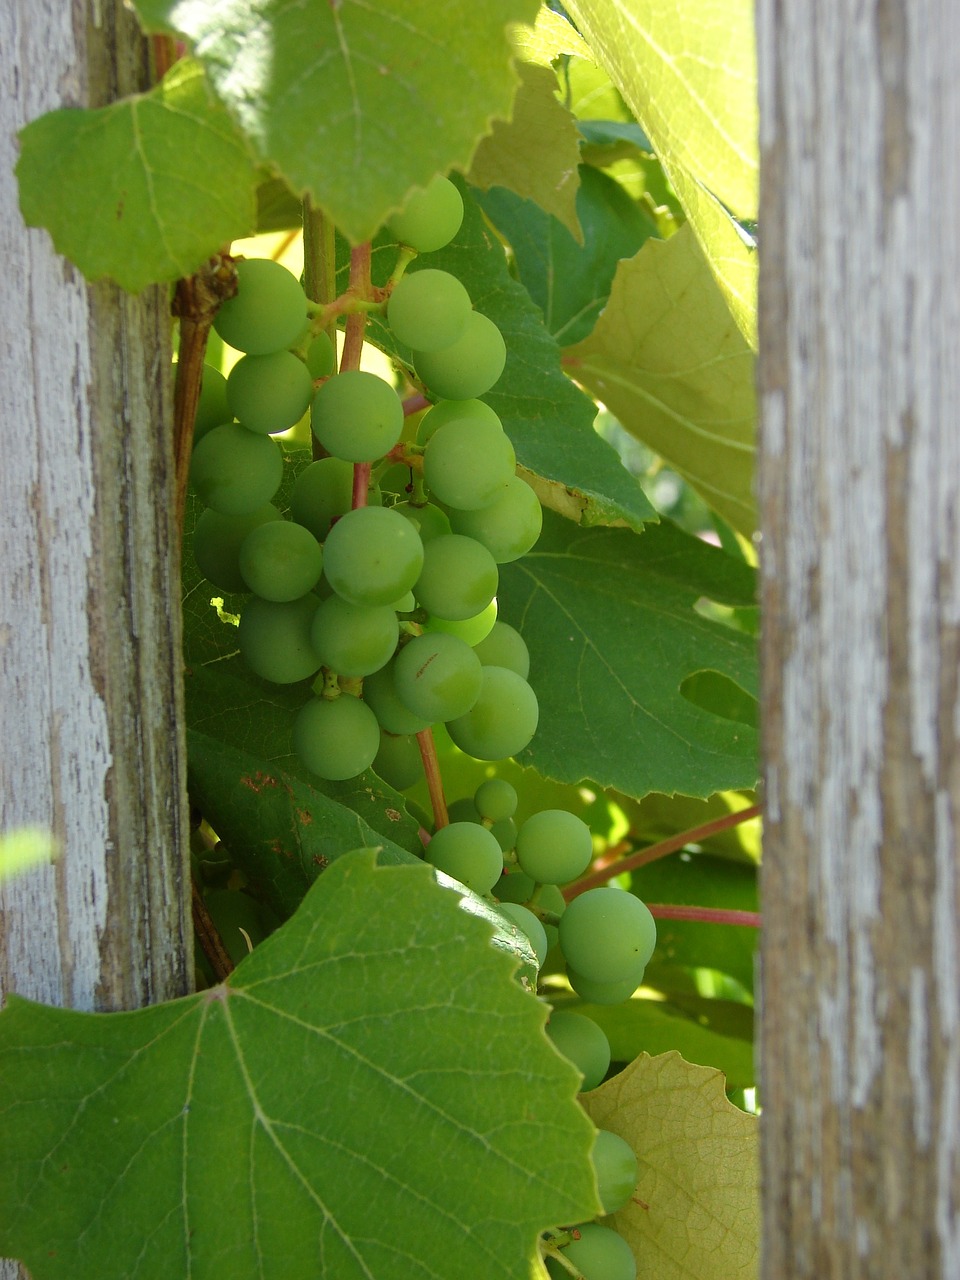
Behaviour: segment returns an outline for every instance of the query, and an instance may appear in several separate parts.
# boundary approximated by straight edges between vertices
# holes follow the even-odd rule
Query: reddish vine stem
[[[626,871],[631,871],[677,851],[692,843],[698,843],[724,830],[729,829],[761,814],[761,806],[754,805],[676,834],[598,869],[563,890],[565,900],[570,901],[581,893],[604,884]]]
[[[760,928],[762,924],[762,913],[744,910],[699,907],[676,904],[646,904],[651,914],[657,918],[735,925]]]
[[[192,881],[192,912],[194,928],[197,940],[217,979],[221,981],[228,977],[235,967],[225,948],[219,933],[209,913],[201,893],[195,881]]]
[[[432,729],[429,727],[417,733],[417,738],[433,812],[435,829],[439,829],[449,823],[448,811],[444,794],[441,774]]]
[[[371,246],[369,241],[352,248],[351,254],[348,292],[351,296],[362,301],[370,301],[372,292],[370,275],[371,265]],[[345,338],[340,367],[340,372],[359,369],[367,316],[366,310],[360,309],[348,315],[345,328]]]

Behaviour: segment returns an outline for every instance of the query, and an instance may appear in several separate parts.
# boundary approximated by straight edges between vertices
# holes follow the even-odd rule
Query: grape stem
[[[427,728],[416,733],[432,808],[435,828],[438,829],[449,824],[449,819],[435,743],[431,727]]]
[[[208,910],[195,881],[191,880],[193,923],[197,940],[217,979],[221,981],[227,978],[233,970],[234,966]]]
[[[602,885],[626,871],[631,871],[684,848],[688,844],[700,843],[713,835],[759,816],[762,812],[760,805],[754,805],[673,835],[622,858],[596,869],[563,890],[563,896],[568,902],[583,892]]]
[[[369,302],[371,293],[371,244],[367,241],[351,249],[348,296],[361,302]],[[341,359],[340,372],[359,369],[367,314],[366,309],[354,309],[347,316],[344,345]]]
[[[762,924],[762,913],[745,910],[700,907],[683,905],[646,903],[649,911],[656,918],[692,921],[743,926],[760,928]]]

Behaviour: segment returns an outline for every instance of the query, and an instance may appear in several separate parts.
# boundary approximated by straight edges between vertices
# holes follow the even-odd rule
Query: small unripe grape
[[[639,1176],[638,1162],[634,1151],[624,1139],[607,1130],[598,1129],[591,1155],[597,1179],[601,1203],[605,1214],[615,1213],[630,1201],[636,1189]]]
[[[516,458],[512,443],[498,424],[478,419],[459,419],[441,426],[431,437],[425,448],[423,458],[424,479],[431,492],[442,502],[461,511],[479,509],[495,501],[501,494],[504,485],[515,474]]]
[[[605,1077],[611,1063],[611,1049],[606,1034],[593,1020],[577,1012],[564,1010],[551,1012],[546,1028],[547,1034],[559,1052],[572,1061],[583,1076],[581,1091],[588,1091],[598,1087]]]
[[[233,415],[249,430],[265,434],[281,432],[293,427],[308,410],[313,394],[313,382],[305,364],[289,351],[283,350],[263,355],[247,355],[241,358],[231,371],[227,383],[227,400]]]
[[[418,602],[430,613],[450,621],[472,619],[490,604],[496,593],[499,581],[497,566],[489,552],[479,543],[463,535],[448,534],[433,538],[425,544],[423,566],[413,589]]]
[[[448,272],[434,269],[426,269],[406,274],[395,286],[387,305],[387,320],[397,340],[417,352],[433,352],[448,346],[462,334],[472,309],[470,298],[463,284]]]
[[[486,547],[498,564],[511,562],[527,554],[538,540],[542,527],[542,507],[533,489],[517,476],[509,476],[499,496],[490,504],[477,510],[450,510],[450,521],[453,532],[472,537]]]
[[[516,790],[506,779],[496,778],[489,778],[479,785],[474,796],[474,804],[479,815],[491,821],[514,817],[519,801]]]
[[[313,379],[325,378],[330,376],[336,371],[336,351],[334,345],[327,333],[321,331],[312,340],[307,350],[306,363],[310,374]]]
[[[583,874],[591,862],[593,854],[592,839],[589,827],[577,816],[565,810],[547,809],[531,815],[519,828],[516,849],[520,868],[539,883],[565,884]]]
[[[321,603],[313,619],[311,633],[314,648],[322,664],[340,675],[351,677],[365,677],[382,668],[394,654],[399,636],[399,625],[395,611],[387,605],[377,606],[355,605],[333,594]]]
[[[474,647],[483,666],[500,666],[514,671],[524,679],[528,677],[530,666],[530,656],[525,642],[519,632],[508,624],[498,619],[488,636]]]
[[[303,765],[323,779],[338,781],[355,777],[371,766],[380,746],[380,729],[374,714],[364,702],[346,693],[334,699],[313,698],[299,712],[294,723],[293,740],[294,750]]]
[[[496,621],[497,615],[497,602],[495,597],[480,613],[464,620],[450,620],[431,615],[424,624],[424,631],[439,631],[454,635],[473,647],[488,635]]]
[[[321,665],[312,646],[310,631],[313,616],[320,602],[315,595],[309,594],[297,600],[286,602],[274,602],[254,597],[247,602],[242,611],[238,628],[238,642],[242,657],[256,674],[275,683],[294,683],[315,675]]]
[[[373,764],[374,770],[383,781],[398,791],[404,791],[411,787],[423,777],[422,759],[417,738],[413,735],[394,735],[382,730],[379,750]]]
[[[544,927],[536,915],[524,906],[508,902],[500,904],[499,911],[521,930],[527,938],[536,956],[538,968],[542,967],[548,951],[548,941]]]
[[[416,734],[429,726],[430,722],[410,711],[398,697],[394,682],[394,668],[396,664],[392,661],[363,680],[363,696],[374,712],[382,728],[391,734],[402,735]]]
[[[506,361],[506,345],[497,325],[481,312],[471,311],[459,339],[439,351],[415,353],[414,367],[418,376],[433,394],[445,399],[467,400],[482,396],[495,385],[503,372]]]
[[[586,1280],[636,1280],[637,1275],[636,1264],[632,1251],[626,1240],[613,1230],[595,1223],[582,1223],[575,1229],[579,1237],[563,1248],[563,1254]],[[570,1273],[554,1260],[548,1257],[547,1268],[553,1280],[570,1280]]]
[[[269,521],[252,530],[242,544],[238,560],[240,571],[249,589],[262,598],[273,601],[293,601],[315,588],[322,571],[323,557],[321,546],[311,532],[299,524],[287,521]]]
[[[304,328],[307,316],[307,301],[304,291],[295,276],[280,264],[270,259],[256,258],[240,260],[236,265],[238,288],[236,296],[222,303],[214,320],[214,327],[224,341],[238,350],[253,354],[264,354],[288,348],[296,341]]]
[[[198,518],[192,541],[193,554],[200,572],[215,586],[224,591],[235,592],[246,592],[248,588],[239,567],[239,552],[244,540],[251,531],[269,521],[281,521],[280,512],[272,504],[265,504],[253,512],[235,516],[224,515],[210,508],[205,509]]]
[[[312,462],[297,476],[291,495],[291,518],[310,530],[321,542],[325,540],[333,521],[351,509],[354,471],[353,464],[340,458],[328,457]]]
[[[528,745],[537,727],[539,712],[536,696],[528,683],[514,672],[504,668],[485,666],[482,670],[482,681],[480,695],[471,710],[457,719],[447,722],[447,729],[454,743],[468,754],[482,760],[498,760],[515,755]]]
[[[477,824],[469,822],[456,822],[441,828],[434,834],[425,850],[426,861],[481,895],[489,893],[502,871],[503,855],[499,845],[489,831]]]
[[[443,510],[431,503],[419,504],[404,501],[396,504],[392,509],[412,522],[417,529],[423,544],[438,536],[451,533],[450,519]]]
[[[502,428],[501,420],[492,408],[479,399],[453,400],[446,399],[439,401],[425,413],[418,426],[416,439],[418,444],[424,446],[438,429],[449,422],[466,420],[483,421]]]
[[[474,705],[480,692],[483,670],[471,647],[456,637],[444,634],[425,634],[413,639],[400,650],[394,665],[394,684],[398,697],[408,709],[430,723],[451,719],[466,713]]]
[[[195,443],[216,426],[229,422],[233,417],[227,402],[226,380],[220,370],[206,363],[203,366],[200,395],[195,416],[193,437]]]
[[[283,475],[283,456],[278,444],[267,436],[251,432],[238,423],[228,423],[216,427],[204,435],[193,450],[189,474],[191,484],[199,499],[206,505],[226,515],[248,514],[269,502],[279,488]]]
[[[425,188],[414,191],[408,198],[402,210],[389,219],[387,226],[392,235],[401,243],[408,245],[421,253],[432,252],[447,245],[457,233],[463,220],[463,200],[456,186],[442,175],[436,175]]]
[[[385,455],[400,440],[404,419],[402,401],[392,386],[377,375],[362,370],[349,370],[331,378],[318,389],[313,400],[312,427],[317,440],[333,455],[354,462],[371,462]]]
[[[646,905],[633,894],[613,887],[603,887],[580,894],[569,903],[560,925],[560,940],[565,959],[570,967],[590,981],[603,984],[624,981],[648,963],[656,943],[656,924]]]
[[[585,1003],[607,1006],[618,1005],[629,999],[641,984],[644,973],[644,968],[638,968],[630,972],[628,976],[617,981],[608,983],[598,983],[567,966],[567,977],[573,990]]]
[[[336,593],[353,604],[372,605],[391,604],[413,587],[423,566],[424,548],[413,525],[401,515],[382,507],[363,507],[346,512],[331,529],[324,545],[324,570],[327,581]]]

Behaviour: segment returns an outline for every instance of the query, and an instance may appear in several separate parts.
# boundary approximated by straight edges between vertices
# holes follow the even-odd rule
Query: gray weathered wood
[[[761,1069],[763,1105],[764,1280],[887,1277],[891,1280],[960,1277],[960,956],[958,930],[960,543],[960,10],[953,0],[758,1],[762,192],[760,341],[763,660],[766,804]]]

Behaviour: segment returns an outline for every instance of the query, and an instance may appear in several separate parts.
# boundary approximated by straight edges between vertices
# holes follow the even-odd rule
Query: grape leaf
[[[758,1119],[737,1109],[725,1097],[722,1073],[686,1062],[675,1051],[653,1057],[643,1054],[618,1075],[581,1098],[594,1124],[618,1134],[633,1147],[639,1162],[639,1181],[632,1201],[612,1218],[612,1225],[630,1244],[643,1272],[664,1280],[750,1280],[757,1275],[759,1250]]]
[[[607,301],[619,259],[633,257],[648,238],[656,233],[656,226],[637,203],[626,195],[619,183],[592,166],[581,165],[577,209],[585,240],[580,246],[565,227],[533,204],[501,188],[479,195],[479,204],[498,230],[511,245],[520,279],[542,312],[546,328],[561,346],[568,346],[588,336]]]
[[[527,61],[547,65],[563,54],[574,55],[584,58],[592,58],[591,51],[569,20],[542,3],[533,28],[519,26],[515,35],[515,42],[518,54]]]
[[[576,241],[582,244],[584,237],[577,214],[579,136],[574,118],[556,96],[557,82],[553,68],[521,63],[519,70],[521,78],[510,123],[495,121],[491,134],[480,142],[467,177],[472,186],[485,189],[496,186],[507,188],[523,198],[532,200],[548,214],[553,215]]]
[[[574,375],[615,414],[625,428],[667,460],[725,520],[749,537],[755,531],[756,513],[753,485],[756,410],[754,357],[724,303],[688,223],[666,241],[649,240],[635,257],[619,264],[607,306],[590,336],[567,352],[566,359]]]
[[[354,243],[368,239],[415,186],[425,186],[437,172],[468,167],[477,143],[497,118],[509,118],[517,83],[508,23],[534,23],[538,6],[535,0],[489,0],[481,5],[463,2],[425,7],[407,0],[376,0],[372,2],[309,0],[293,5],[277,0],[199,4],[189,0],[136,0],[135,7],[148,31],[177,32],[191,40],[218,93],[263,161],[275,168],[297,194],[307,192]]]
[[[490,925],[475,919],[426,867],[376,867],[372,850],[341,858],[320,877],[295,917],[259,946],[223,984],[205,993],[131,1013],[99,1015],[53,1009],[13,997],[0,1017],[0,1252],[24,1260],[35,1280],[97,1280],[110,1276],[190,1276],[197,1280],[309,1280],[321,1274],[343,1280],[437,1280],[456,1258],[458,1274],[528,1278],[541,1228],[593,1214],[597,1195],[588,1158],[593,1130],[575,1100],[577,1072],[546,1043],[543,1006],[514,980],[516,961],[490,945]]]
[[[701,616],[693,606],[702,595],[726,603],[748,602],[753,592],[753,573],[748,567],[664,521],[639,535],[620,529],[579,529],[545,512],[544,531],[534,549],[516,563],[501,566],[500,616],[520,629],[531,653],[530,681],[540,700],[540,724],[531,745],[518,757],[549,777],[572,783],[586,778],[638,798],[654,790],[703,797],[722,789],[754,785],[757,774],[757,732],[747,726],[708,713],[683,697],[679,686],[693,670],[715,669],[755,696],[757,679],[755,642],[750,637]]]
[[[223,243],[250,233],[255,225],[254,167],[244,142],[226,111],[215,101],[199,64],[185,59],[174,66],[154,89],[96,110],[59,110],[39,117],[21,132],[21,155],[17,166],[22,214],[28,225],[46,227],[58,251],[70,258],[90,281],[108,277],[134,293],[153,283],[175,280],[196,271]]]

